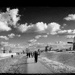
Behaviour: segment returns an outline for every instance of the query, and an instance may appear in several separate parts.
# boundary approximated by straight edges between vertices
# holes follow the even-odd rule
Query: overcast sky
[[[24,8],[26,7],[13,8],[9,7],[10,8],[0,8],[0,42],[7,42],[13,44],[19,44],[23,45],[34,42],[45,43],[56,42],[60,41],[63,42],[72,41],[75,35],[75,8],[71,7],[28,7]]]

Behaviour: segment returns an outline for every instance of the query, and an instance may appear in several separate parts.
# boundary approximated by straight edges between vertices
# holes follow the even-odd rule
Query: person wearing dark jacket
[[[36,50],[34,53],[34,58],[36,64],[38,60],[38,52]]]

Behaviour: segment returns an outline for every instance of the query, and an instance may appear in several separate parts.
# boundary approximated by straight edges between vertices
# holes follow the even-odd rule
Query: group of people
[[[42,52],[39,48],[37,51],[31,52],[31,51],[30,52],[28,48],[26,49],[26,56],[27,56],[27,58],[30,58],[31,57],[33,58],[34,57],[35,63],[37,63],[38,60],[38,55],[40,55],[41,52]],[[51,49],[52,47],[49,48],[49,46],[48,45],[45,47],[45,52],[47,52],[47,51],[51,51]],[[49,49],[48,48],[49,48]]]
[[[39,52],[37,51],[33,51],[35,52],[27,52],[26,54],[27,58],[33,57],[32,58],[34,57],[35,64],[36,62],[37,64]]]

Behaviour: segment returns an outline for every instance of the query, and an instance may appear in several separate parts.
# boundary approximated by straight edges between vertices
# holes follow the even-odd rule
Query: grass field
[[[75,53],[63,52],[46,52],[48,53],[43,53],[42,56],[44,56],[52,60],[60,62],[67,65],[75,67]]]

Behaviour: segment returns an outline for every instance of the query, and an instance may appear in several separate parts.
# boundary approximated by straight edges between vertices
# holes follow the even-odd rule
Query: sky
[[[9,7],[5,8],[0,8],[0,43],[2,44],[6,44],[6,45],[10,44],[15,45],[13,44],[17,45],[19,44],[19,45],[23,46],[35,43],[45,43],[43,44],[52,43],[66,43],[68,41],[73,41],[73,39],[75,35],[75,8],[73,7],[20,7],[14,8]]]

